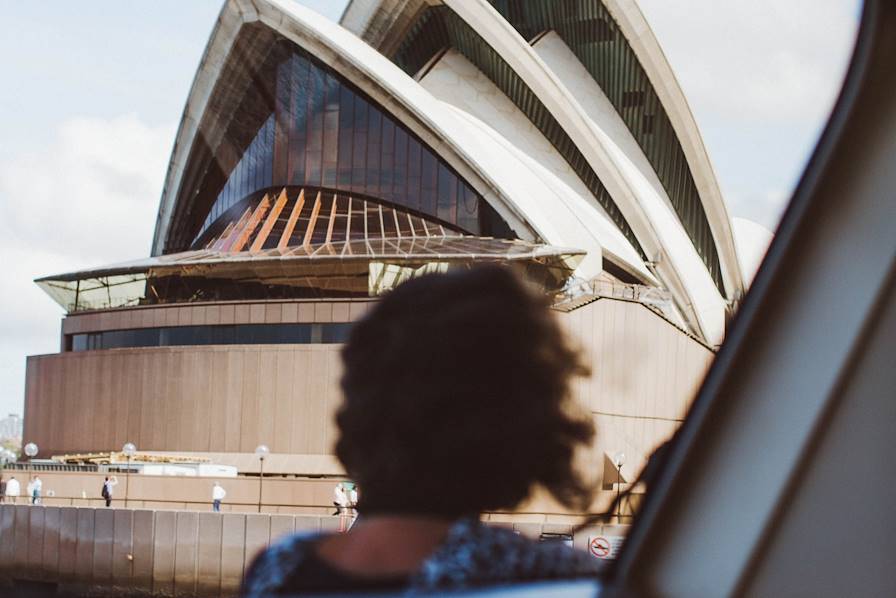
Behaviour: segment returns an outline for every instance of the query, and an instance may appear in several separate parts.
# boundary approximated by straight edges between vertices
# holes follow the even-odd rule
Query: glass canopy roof
[[[156,304],[218,301],[375,296],[408,279],[428,272],[471,267],[478,263],[504,263],[520,270],[525,277],[550,293],[563,289],[585,252],[522,241],[467,235],[444,223],[375,200],[346,197],[316,189],[283,189],[237,204],[220,218],[193,250],[39,279],[35,282],[69,312]]]

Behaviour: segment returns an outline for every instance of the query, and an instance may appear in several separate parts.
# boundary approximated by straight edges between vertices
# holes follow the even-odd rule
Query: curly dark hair
[[[570,508],[587,508],[593,493],[572,464],[576,448],[591,442],[595,430],[590,418],[572,408],[569,398],[571,377],[590,373],[576,352],[569,345],[543,298],[527,289],[508,267],[484,266],[469,270],[421,277],[405,283],[384,297],[363,319],[356,323],[343,350],[344,372],[341,383],[345,398],[336,418],[339,434],[335,452],[351,477],[361,485],[360,512],[433,514],[452,517],[513,507],[526,498],[537,483]]]

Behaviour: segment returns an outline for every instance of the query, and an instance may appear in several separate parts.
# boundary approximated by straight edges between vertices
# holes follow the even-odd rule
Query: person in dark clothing
[[[347,533],[295,535],[268,548],[248,568],[242,591],[244,596],[404,589],[414,592],[434,592],[509,582],[597,576],[599,566],[591,556],[558,543],[538,543],[507,530],[484,526],[478,519],[483,511],[512,509],[539,485],[569,508],[584,509],[591,505],[592,490],[572,464],[574,452],[589,445],[595,432],[590,417],[570,404],[570,380],[589,371],[569,345],[542,296],[534,294],[507,268],[492,266],[410,280],[388,294],[354,327],[342,352],[344,401],[337,413],[337,455],[350,478],[363,488],[357,507],[361,517]]]
[[[114,476],[110,477],[106,476],[103,484],[102,491],[102,496],[105,500],[105,506],[110,508],[113,497],[114,488],[118,483],[118,479]]]

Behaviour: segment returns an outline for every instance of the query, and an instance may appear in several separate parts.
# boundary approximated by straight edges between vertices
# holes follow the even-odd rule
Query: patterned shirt
[[[487,526],[475,519],[460,519],[452,525],[442,543],[422,564],[420,569],[405,579],[372,579],[353,576],[330,567],[315,554],[313,545],[324,536],[320,534],[303,534],[291,536],[273,545],[257,557],[247,572],[241,595],[251,598],[281,594],[296,594],[311,592],[387,589],[402,589],[409,594],[465,589],[474,587],[534,581],[585,578],[598,578],[601,563],[583,552],[572,549],[559,542],[539,542],[522,536],[508,529]]]

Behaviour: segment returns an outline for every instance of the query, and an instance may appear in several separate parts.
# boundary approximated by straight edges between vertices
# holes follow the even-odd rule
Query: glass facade
[[[272,154],[274,131],[274,119],[272,113],[260,129],[239,161],[232,171],[202,226],[203,231],[231,206],[255,191],[272,185]]]
[[[66,341],[68,351],[80,351],[124,348],[201,345],[264,344],[329,344],[346,342],[352,323],[303,323],[299,324],[250,324],[164,327],[118,330],[68,335]]]
[[[362,92],[301,49],[260,26],[245,26],[231,61],[245,64],[243,69],[233,68],[215,90],[211,103],[219,122],[206,118],[200,127],[203,144],[199,142],[184,175],[202,169],[192,163],[209,162],[181,194],[177,205],[192,203],[191,218],[178,218],[186,229],[172,236],[166,252],[182,250],[196,242],[224,213],[240,202],[267,189],[289,186],[313,187],[367,196],[440,220],[469,234],[512,238],[516,236],[475,190],[418,138]],[[233,117],[225,122],[228,111]]]

